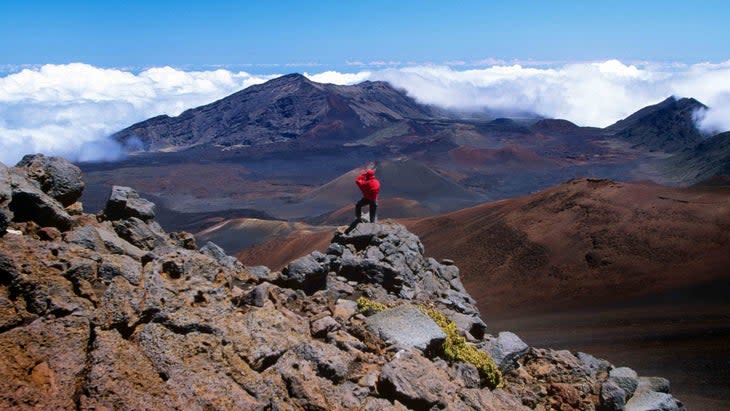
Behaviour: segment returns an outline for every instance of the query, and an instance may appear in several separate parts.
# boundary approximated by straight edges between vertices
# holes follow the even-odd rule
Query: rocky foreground
[[[325,254],[316,252],[291,262],[281,273],[262,267],[245,267],[210,242],[199,249],[190,233],[165,233],[154,220],[154,205],[127,187],[114,187],[104,210],[97,215],[85,214],[77,201],[84,187],[79,170],[63,159],[28,155],[15,168],[0,167],[0,342],[0,409],[152,409],[391,410],[404,409],[503,410],[681,410],[683,405],[669,394],[669,381],[656,377],[639,377],[632,369],[615,366],[586,354],[529,347],[509,331],[490,336],[452,261],[426,258],[420,240],[398,223],[362,224],[348,232],[338,230]]]

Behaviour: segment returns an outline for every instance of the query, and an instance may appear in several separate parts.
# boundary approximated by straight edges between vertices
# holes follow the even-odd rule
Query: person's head
[[[368,169],[365,174],[367,179],[371,179],[375,177],[375,170],[373,169]]]

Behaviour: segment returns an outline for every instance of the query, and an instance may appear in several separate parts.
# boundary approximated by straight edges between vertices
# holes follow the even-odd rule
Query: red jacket
[[[380,185],[379,181],[375,178],[375,174],[374,170],[367,170],[359,175],[356,180],[356,183],[360,189],[364,198],[373,201],[377,201],[378,196],[380,189]]]

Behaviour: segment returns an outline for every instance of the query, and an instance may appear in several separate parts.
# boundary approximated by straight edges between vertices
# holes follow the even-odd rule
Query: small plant
[[[370,315],[385,310],[389,307],[384,304],[371,300],[365,297],[359,297],[357,300],[358,312],[366,315]]]
[[[455,323],[447,319],[444,314],[435,309],[423,306],[419,306],[422,312],[430,317],[440,326],[447,336],[442,346],[442,354],[449,362],[457,361],[471,363],[479,370],[481,376],[489,387],[493,389],[503,387],[504,383],[503,377],[500,371],[488,353],[479,350],[474,346],[467,343],[466,339],[459,334]]]

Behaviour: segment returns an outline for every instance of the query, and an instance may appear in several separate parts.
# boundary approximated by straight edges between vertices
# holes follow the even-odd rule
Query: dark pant
[[[361,218],[362,212],[362,208],[365,204],[369,206],[369,211],[370,223],[374,223],[376,219],[377,203],[376,201],[371,200],[363,198],[356,203],[356,216],[358,220]]]

